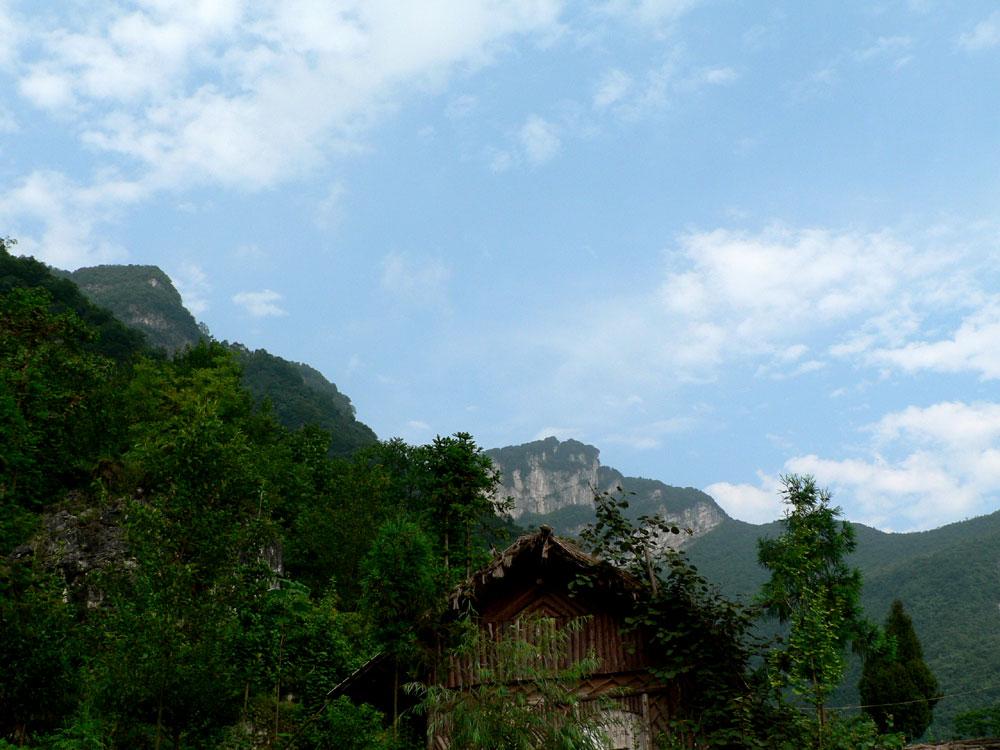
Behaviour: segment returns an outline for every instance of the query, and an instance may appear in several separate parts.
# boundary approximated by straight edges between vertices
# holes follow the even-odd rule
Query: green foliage
[[[767,612],[790,627],[783,646],[768,655],[775,679],[785,678],[792,690],[806,698],[815,707],[822,728],[826,698],[842,678],[845,666],[843,651],[848,642],[862,643],[868,632],[860,610],[861,577],[859,571],[848,566],[844,558],[856,547],[853,532],[849,524],[836,521],[841,509],[830,506],[829,492],[817,488],[812,477],[784,476],[784,500],[788,506],[782,525],[785,532],[777,538],[759,540],[758,561],[772,574],[761,590],[760,601]]]
[[[1000,736],[1000,702],[989,706],[973,709],[959,713],[953,720],[954,735],[959,738],[971,738],[994,737]]]
[[[912,620],[904,610],[902,602],[897,599],[893,603],[884,627],[885,635],[895,647],[890,650],[880,650],[866,655],[859,691],[866,712],[884,733],[892,728],[903,733],[909,739],[919,738],[931,723],[934,707],[938,700],[938,683],[924,661],[922,648],[913,626]]]
[[[464,566],[464,575],[469,576],[475,564],[484,561],[476,558],[475,532],[483,528],[484,521],[507,509],[510,502],[496,497],[500,484],[500,477],[491,460],[479,447],[468,433],[459,432],[452,436],[435,438],[433,443],[421,449],[416,456],[422,472],[420,483],[421,501],[443,551],[443,561],[446,572],[450,570],[453,560]]]
[[[79,647],[72,608],[63,600],[62,582],[52,573],[25,563],[0,562],[0,736],[11,736],[23,742],[30,733],[58,727],[64,715],[72,710],[78,695],[77,674]]]
[[[0,296],[5,296],[15,289],[38,289],[44,291],[52,301],[52,312],[58,314],[72,312],[89,328],[94,331],[94,336],[86,345],[87,350],[119,361],[130,360],[146,352],[145,338],[142,334],[125,326],[106,309],[91,303],[72,282],[54,274],[51,269],[33,258],[13,256],[12,252],[15,242],[10,239],[0,238]]]
[[[419,648],[418,630],[432,623],[439,612],[442,590],[436,556],[429,539],[419,525],[404,518],[389,520],[381,526],[362,565],[363,577],[362,609],[372,621],[376,637],[392,655],[405,661],[413,660]]]
[[[906,745],[906,739],[902,733],[883,733],[870,718],[856,717],[834,717],[823,728],[823,736],[815,745],[826,750],[902,750]]]
[[[472,623],[467,630],[463,642],[454,652],[459,659],[466,658],[491,666],[480,670],[477,684],[463,690],[453,690],[440,686],[424,687],[423,709],[428,713],[430,731],[436,735],[447,736],[451,746],[468,750],[595,750],[607,746],[607,721],[602,712],[607,706],[600,702],[584,707],[577,693],[578,682],[596,670],[599,664],[592,655],[566,668],[557,667],[567,655],[570,635],[583,625],[583,620],[573,620],[558,628],[554,620],[542,618],[516,621],[495,641]]]
[[[706,747],[743,747],[754,735],[755,708],[748,682],[748,667],[755,647],[749,635],[753,613],[725,599],[691,566],[683,554],[664,545],[665,538],[682,533],[681,529],[656,517],[641,517],[637,526],[623,515],[629,501],[623,496],[602,492],[595,497],[597,521],[581,535],[583,543],[597,556],[634,576],[639,593],[623,602],[623,609],[630,613],[625,622],[644,635],[652,662],[650,671],[664,683],[681,682],[686,714],[678,717],[675,729],[680,736],[698,736]],[[579,584],[585,588],[590,582],[584,578]]]
[[[334,747],[340,750],[389,750],[394,744],[389,733],[383,728],[383,717],[379,712],[367,705],[357,706],[342,696],[327,706],[317,718],[309,724],[302,737],[295,742],[297,748],[321,750]]]
[[[865,612],[887,612],[895,598],[904,600],[922,642],[926,663],[950,695],[936,706],[927,737],[947,738],[955,715],[1000,696],[1000,689],[983,693],[982,688],[996,683],[994,665],[1000,662],[1000,618],[996,618],[996,572],[1000,542],[1000,512],[928,531],[912,533],[887,533],[853,523],[858,545],[846,560],[863,571],[864,583],[861,601]],[[758,538],[780,535],[780,523],[758,526],[728,519],[707,534],[693,538],[685,547],[701,572],[721,585],[727,596],[749,600],[766,580],[767,570],[755,564]],[[847,671],[840,687],[831,693],[831,705],[858,705],[857,686],[861,676],[862,659],[849,655]],[[770,633],[778,629],[776,620],[764,625]]]
[[[304,364],[289,362],[262,349],[253,351],[235,343],[228,346],[243,370],[242,384],[250,391],[258,405],[269,402],[275,416],[282,425],[294,430],[306,425],[313,425],[329,432],[328,447],[332,455],[347,456],[359,448],[374,442],[377,438],[370,428],[357,420],[350,400],[316,370]],[[204,326],[199,325],[183,304],[181,297],[168,276],[156,266],[126,265],[103,265],[79,269],[66,276],[76,282],[91,301],[106,308],[132,328],[127,330],[105,310],[101,311],[117,328],[138,340],[148,339],[150,345],[173,355],[211,338]],[[67,279],[56,279],[55,283],[72,290],[84,305],[93,308]],[[51,276],[42,266],[43,275]]]
[[[0,297],[0,442],[5,446],[0,458],[0,504],[5,530],[19,527],[16,511],[36,509],[53,501],[58,489],[79,486],[100,451],[106,435],[97,426],[112,368],[112,362],[87,350],[86,344],[93,339],[93,332],[72,312],[54,312],[52,298],[44,289],[17,287]],[[3,552],[22,540],[8,533],[0,535]]]
[[[351,401],[320,373],[307,365],[287,361],[262,349],[252,351],[238,344],[231,344],[231,348],[243,370],[243,382],[258,404],[269,403],[275,416],[282,425],[294,430],[309,425],[317,427],[328,433],[328,450],[332,456],[349,456],[359,449],[376,441],[376,435],[368,426],[358,421]]]
[[[67,275],[93,302],[109,310],[120,320],[143,333],[152,346],[174,353],[196,344],[204,338],[194,318],[183,306],[181,296],[165,273],[156,266],[130,265],[104,265],[79,269]]]
[[[440,573],[437,568],[437,559],[428,537],[417,524],[404,518],[387,521],[380,529],[363,563],[362,608],[372,623],[376,637],[393,660],[394,679],[392,717],[394,736],[398,736],[401,677],[409,674],[422,659],[424,644],[431,642],[429,630],[436,622],[442,597]]]

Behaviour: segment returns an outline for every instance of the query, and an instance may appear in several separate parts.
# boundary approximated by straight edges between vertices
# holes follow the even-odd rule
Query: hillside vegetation
[[[1000,700],[1000,679],[996,670],[1000,660],[1000,512],[928,531],[893,535],[855,523],[858,547],[849,560],[863,572],[862,604],[869,619],[880,623],[896,598],[901,600],[912,617],[916,631],[923,644],[925,658],[946,696],[936,707],[929,735],[949,736],[953,717],[959,712]],[[766,572],[757,563],[757,538],[772,538],[779,533],[779,524],[754,525],[730,519],[691,543],[687,551],[695,565],[728,596],[749,602],[766,579]],[[831,699],[833,705],[857,705],[861,663],[855,658],[842,686]]]
[[[261,349],[251,350],[239,343],[228,344],[242,368],[242,381],[259,405],[268,400],[278,421],[292,430],[311,424],[328,431],[332,435],[330,449],[334,455],[348,455],[359,447],[374,443],[378,438],[368,426],[357,420],[352,402],[318,371],[307,365],[288,361]],[[143,334],[151,345],[172,354],[211,338],[207,328],[199,324],[183,304],[181,296],[168,276],[156,266],[130,265],[102,265],[78,270],[66,275],[95,303],[111,311],[115,316]]]

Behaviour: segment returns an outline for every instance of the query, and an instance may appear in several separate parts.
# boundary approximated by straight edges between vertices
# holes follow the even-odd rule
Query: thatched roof
[[[492,586],[508,576],[512,570],[523,567],[533,570],[541,571],[559,568],[565,573],[592,576],[599,588],[623,590],[633,592],[637,589],[637,582],[631,575],[601,559],[586,552],[575,543],[555,535],[550,526],[544,525],[536,532],[521,536],[505,550],[496,554],[490,563],[474,573],[453,592],[449,599],[452,609],[460,609],[465,602],[482,600]]]

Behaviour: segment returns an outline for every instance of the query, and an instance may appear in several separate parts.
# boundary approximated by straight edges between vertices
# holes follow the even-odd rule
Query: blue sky
[[[890,530],[922,529],[996,510],[1000,502],[1000,219],[1000,11],[994,3],[926,0],[828,3],[673,0],[613,0],[583,4],[552,0],[352,1],[143,0],[95,3],[0,0],[0,186],[0,228],[25,252],[64,269],[109,262],[158,264],[176,280],[188,306],[217,336],[315,365],[342,388],[378,435],[425,443],[435,435],[470,430],[484,447],[514,444],[553,434],[596,444],[604,462],[625,472],[707,489],[735,517],[759,522],[779,516],[778,475],[813,472],[852,519]]]

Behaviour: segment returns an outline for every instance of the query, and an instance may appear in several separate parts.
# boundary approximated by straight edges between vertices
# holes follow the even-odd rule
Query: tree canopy
[[[938,700],[938,682],[923,659],[923,651],[912,622],[899,599],[893,601],[884,626],[884,632],[889,642],[889,648],[873,652],[866,656],[859,691],[866,712],[883,731],[895,730],[903,732],[909,740],[919,738],[931,723],[933,716],[933,709]]]

